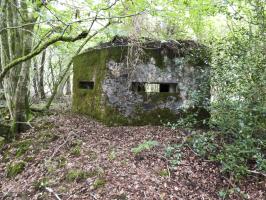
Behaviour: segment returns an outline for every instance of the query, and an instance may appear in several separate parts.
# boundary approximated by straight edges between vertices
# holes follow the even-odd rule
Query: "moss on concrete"
[[[138,93],[141,94],[143,97],[145,102],[150,102],[155,104],[160,103],[162,103],[168,100],[169,100],[169,98],[175,97],[177,101],[178,100],[180,99],[180,94],[178,93],[170,93],[166,92],[158,93],[149,93],[151,94],[143,92],[142,93]]]
[[[151,57],[155,59],[155,65],[159,67],[160,68],[164,68],[166,66],[164,62],[164,57],[162,55],[161,49],[145,49],[144,59],[143,57],[143,59],[145,63],[148,63],[149,62]]]
[[[122,62],[127,52],[125,47],[115,47],[111,49],[107,48],[98,50],[98,49],[82,54],[78,56],[74,59],[74,66],[73,89],[73,111],[76,112],[90,115],[91,116],[108,124],[114,124],[118,121],[122,121],[123,117],[118,114],[118,112],[114,112],[115,110],[111,108],[107,105],[106,101],[102,95],[102,82],[106,75],[107,71],[106,66],[106,62],[111,59],[117,62]],[[78,85],[79,80],[83,80],[94,81],[94,87],[92,90],[80,89]]]
[[[175,122],[178,118],[178,116],[170,110],[168,109],[156,109],[148,112],[141,109],[138,109],[137,117],[132,120],[132,124],[135,125],[144,125],[148,124],[153,125],[161,125],[167,122]]]
[[[127,51],[124,46],[121,50],[121,47],[116,47],[114,48],[108,49],[95,50],[82,54],[78,56],[74,59],[74,65],[73,106],[73,111],[78,113],[87,114],[103,122],[108,125],[132,125],[155,124],[161,124],[162,121],[169,120],[176,120],[176,115],[168,110],[164,110],[160,109],[149,112],[144,112],[139,108],[136,115],[139,117],[133,118],[123,116],[116,108],[109,106],[106,100],[102,95],[102,83],[107,73],[106,64],[111,59],[117,62],[122,62],[124,58]],[[147,100],[156,103],[165,101],[169,96],[173,96],[178,98],[178,94],[168,93],[158,93],[151,95],[143,94],[143,97]],[[94,81],[94,87],[92,90],[80,89],[78,85],[79,80],[83,80]],[[153,54],[153,51],[149,51],[148,50],[149,54]],[[157,60],[161,63],[162,66],[162,61]],[[157,55],[155,57],[159,57],[161,56]]]
[[[141,104],[136,108],[134,116],[126,117],[119,112],[115,107],[110,106],[102,90],[102,84],[107,74],[107,70],[106,63],[111,60],[113,60],[118,63],[123,62],[127,54],[128,47],[126,46],[115,47],[98,49],[93,49],[74,58],[73,96],[73,111],[79,113],[88,115],[109,125],[140,125],[151,124],[156,125],[168,122],[175,122],[180,116],[168,109],[157,109],[150,111],[145,111]],[[175,97],[177,102],[180,99],[179,94],[171,93],[157,93],[152,95],[142,94],[145,103],[150,103],[154,105],[157,105],[164,102],[170,98]],[[165,68],[164,57],[162,54],[162,49],[145,49],[144,62],[148,62],[152,56],[155,60],[156,67]],[[86,89],[79,89],[79,81],[94,81],[94,88],[90,90]]]

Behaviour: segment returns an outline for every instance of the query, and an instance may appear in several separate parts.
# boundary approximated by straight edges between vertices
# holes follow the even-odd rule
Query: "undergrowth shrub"
[[[5,142],[5,138],[0,136],[0,149],[4,146]]]
[[[191,147],[197,154],[205,159],[209,159],[213,161],[216,161],[221,164],[221,172],[228,174],[232,176],[237,180],[249,174],[254,170],[260,173],[266,173],[266,156],[261,152],[265,152],[264,143],[262,140],[256,139],[249,135],[243,136],[244,135],[233,138],[230,138],[230,140],[225,140],[227,137],[222,133],[215,132],[211,131],[211,132],[195,134],[188,141],[188,143]]]
[[[238,180],[252,173],[258,175],[258,174],[265,175],[266,171],[266,86],[266,73],[265,38],[264,34],[265,30],[264,22],[265,14],[258,9],[253,9],[247,16],[247,22],[252,21],[257,23],[252,29],[242,23],[234,23],[234,31],[229,32],[220,38],[216,38],[212,41],[210,46],[212,54],[211,64],[211,76],[212,100],[210,108],[211,116],[208,126],[216,132],[205,133],[192,136],[188,143],[199,156],[219,162],[221,166],[221,171],[233,177]],[[191,127],[194,119],[186,118],[178,120],[176,124],[167,124],[173,129],[181,127]],[[220,194],[224,197],[224,192]]]
[[[218,146],[215,136],[215,133],[213,132],[204,132],[204,133],[196,135],[189,140],[189,143],[196,153],[201,156],[206,158],[211,159],[217,153],[219,144]]]
[[[32,140],[24,140],[15,144],[16,150],[15,155],[16,153],[16,157],[19,157],[25,154],[30,148],[32,144]]]
[[[265,49],[264,39],[261,33],[262,29],[259,25],[256,29],[251,30],[244,26],[240,25],[233,32],[229,33],[226,37],[215,41],[212,50],[212,84],[214,96],[211,108],[211,121],[210,126],[219,130],[222,141],[219,144],[221,148],[215,157],[216,160],[221,163],[222,171],[230,174],[236,178],[239,179],[255,171],[261,173],[265,173],[266,131],[266,91],[265,87],[266,83],[266,70],[265,65],[266,57],[263,49]],[[254,11],[257,16],[262,15],[256,9]],[[261,18],[256,18],[258,24],[262,23]]]
[[[166,158],[168,158],[171,165],[171,166],[175,166],[180,164],[182,157],[182,150],[181,152],[182,145],[180,144],[173,144],[175,145],[170,145],[165,148],[165,154]]]
[[[233,143],[229,144],[225,144],[221,152],[217,155],[216,160],[220,162],[222,166],[222,170],[223,172],[232,173],[233,176],[238,179],[250,173],[250,169],[255,169],[262,172],[266,173],[266,161],[265,156],[262,155],[262,150],[260,144],[257,139],[252,138],[248,136],[244,138],[237,138]]]
[[[163,123],[163,125],[170,128],[174,130],[178,128],[195,128],[199,127],[204,128],[208,127],[209,115],[209,110],[208,112],[209,107],[205,107],[205,106],[202,108],[191,108],[183,109],[182,113],[183,113],[180,117],[176,122],[171,122]],[[203,94],[201,95],[199,94],[198,96],[203,96]],[[194,107],[195,105],[191,106]]]

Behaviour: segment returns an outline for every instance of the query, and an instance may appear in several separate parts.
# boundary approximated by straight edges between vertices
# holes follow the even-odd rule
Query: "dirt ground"
[[[170,200],[193,199],[197,200],[222,199],[223,195],[228,194],[227,199],[239,199],[266,200],[266,179],[251,177],[237,184],[221,173],[218,164],[200,158],[188,147],[183,147],[181,152],[176,152],[178,162],[174,165],[169,162],[169,158],[165,156],[165,151],[168,146],[180,143],[186,135],[182,130],[173,130],[169,128],[156,126],[126,127],[108,127],[100,123],[82,116],[67,114],[59,114],[41,118],[33,124],[34,128],[23,134],[19,141],[6,145],[2,148],[0,156],[0,199],[88,199],[95,200],[99,199],[108,200],[114,199],[121,200]],[[131,151],[145,141],[157,141],[158,145],[153,148],[144,150],[138,154]],[[19,162],[23,162],[23,170],[14,177],[10,168]]]

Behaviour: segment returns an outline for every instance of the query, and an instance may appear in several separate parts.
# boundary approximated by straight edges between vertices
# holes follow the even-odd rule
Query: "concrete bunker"
[[[144,41],[131,41],[127,38],[121,37],[116,37],[110,42],[104,43],[88,50],[74,58],[73,95],[73,102],[72,107],[75,112],[86,114],[104,122],[110,125],[130,125],[159,124],[169,122],[175,122],[178,118],[187,116],[189,114],[193,113],[201,124],[203,120],[208,119],[209,114],[206,109],[210,100],[210,89],[209,76],[210,68],[208,64],[208,52],[206,47],[193,41],[156,41],[148,39],[144,39]]]

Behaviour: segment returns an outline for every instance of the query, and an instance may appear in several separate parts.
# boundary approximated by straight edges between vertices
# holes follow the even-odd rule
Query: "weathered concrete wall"
[[[147,111],[159,108],[162,109],[166,108],[176,113],[178,113],[181,108],[186,108],[194,104],[193,99],[190,95],[191,92],[200,90],[200,84],[208,79],[207,71],[198,66],[192,66],[185,62],[183,58],[176,58],[172,60],[165,58],[167,67],[162,69],[156,66],[152,60],[148,63],[136,65],[131,78],[127,78],[130,70],[126,70],[125,63],[117,63],[111,59],[107,64],[107,68],[108,70],[107,75],[102,84],[103,92],[107,97],[110,105],[115,107],[126,116],[134,114],[135,106],[141,106],[143,110]],[[155,93],[146,95],[135,92],[130,89],[130,83],[133,82],[162,83],[176,83],[179,89],[179,93],[170,93],[164,94],[167,98],[155,103],[151,101],[152,97],[150,96],[158,96],[159,100],[162,94]]]
[[[187,108],[202,107],[209,102],[209,67],[203,62],[196,62],[191,59],[190,55],[176,56],[172,54],[167,55],[163,49],[144,49],[145,58],[132,67],[128,67],[127,46],[113,47],[92,50],[77,56],[74,60],[73,110],[78,112],[87,114],[111,124],[140,124],[157,123],[177,120],[181,113]],[[164,92],[148,93],[143,91],[139,92],[132,89],[132,83],[149,83],[172,84],[176,88],[176,92]],[[94,89],[88,90],[79,88],[79,82],[88,80],[94,83]]]

